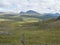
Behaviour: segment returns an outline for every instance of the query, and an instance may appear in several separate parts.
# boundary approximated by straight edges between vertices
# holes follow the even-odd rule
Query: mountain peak
[[[29,12],[34,12],[36,11],[30,10],[26,11]]]
[[[37,12],[32,10],[28,10],[27,12],[22,12],[21,10],[20,14],[24,15],[28,14],[26,15],[39,15],[41,14]]]

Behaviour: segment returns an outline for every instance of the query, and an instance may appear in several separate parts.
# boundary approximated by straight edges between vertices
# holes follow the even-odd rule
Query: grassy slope
[[[5,21],[0,21],[0,41],[0,45],[2,44],[6,45],[4,44],[8,45],[11,44],[12,45],[13,44],[17,45],[21,45],[21,44],[20,40],[23,34],[24,34],[24,41],[26,45],[45,45],[47,43],[49,45],[60,45],[60,21],[54,21],[53,19],[46,21],[40,22],[38,19],[34,18],[29,17],[31,18],[26,17],[22,17],[23,20],[21,21],[17,21],[15,19],[17,18],[20,20],[21,19],[20,16],[7,16],[9,17],[4,16],[6,17],[2,16],[3,18],[1,19],[5,19],[5,18],[9,19],[13,19],[16,21],[8,21],[4,20]],[[1,34],[2,31],[4,33]],[[0,15],[0,17],[1,17],[1,16]],[[18,18],[18,17],[19,17],[20,18]],[[38,23],[38,21],[39,21],[39,22]],[[7,33],[8,33],[8,34],[7,35]],[[6,43],[7,43],[8,44],[6,44]]]
[[[15,21],[2,21],[0,22],[0,27],[5,27],[6,29],[0,29],[0,31],[3,31],[3,32],[9,32],[13,34],[5,34],[3,33],[3,34],[0,34],[0,43],[6,44],[7,43],[11,44],[11,43],[16,45],[21,45],[21,43],[20,43],[20,39],[23,33],[24,34],[24,40],[26,45],[33,45],[36,44],[36,45],[41,45],[42,43],[43,45],[47,43],[48,45],[60,45],[60,29],[59,26],[56,26],[57,24],[60,23],[60,21],[53,21],[52,23],[51,21],[49,22],[48,20],[47,22],[43,22],[41,23],[41,22],[30,22],[30,23],[26,22],[25,23],[20,23]],[[49,28],[45,28],[49,26]],[[52,29],[51,26],[53,27]],[[7,26],[8,28],[6,28]],[[55,28],[54,28],[55,25]],[[56,22],[56,23],[55,22]],[[51,24],[51,25],[50,25]],[[9,29],[8,29],[9,28]]]

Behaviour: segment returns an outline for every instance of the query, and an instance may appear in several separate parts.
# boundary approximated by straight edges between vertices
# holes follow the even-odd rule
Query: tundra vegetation
[[[30,18],[26,17],[28,18],[24,17],[21,17],[17,16],[20,18],[15,18],[15,15],[14,17],[12,16],[13,17],[8,16],[11,18],[6,17],[4,18],[0,18],[1,19],[5,19],[5,20],[1,21],[3,20],[0,20],[0,45],[22,45],[22,44],[25,45],[60,45],[60,21],[59,20],[51,19],[43,21],[40,20],[42,19],[34,18]],[[7,18],[9,20],[6,20]],[[3,16],[2,15],[2,17],[3,17]],[[15,19],[16,19],[16,20],[15,21]],[[20,20],[19,21],[19,19],[20,19]],[[23,44],[23,43],[24,43],[25,44]]]

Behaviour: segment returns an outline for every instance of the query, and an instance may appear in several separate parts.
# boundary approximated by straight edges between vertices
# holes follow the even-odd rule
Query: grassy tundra
[[[49,20],[47,21],[41,21],[41,22],[36,19],[33,19],[35,21],[32,21],[32,19],[28,19],[23,19],[26,21],[0,21],[0,45],[21,45],[21,38],[23,38],[25,45],[60,45],[60,21]],[[29,20],[30,20],[30,21],[29,22]]]

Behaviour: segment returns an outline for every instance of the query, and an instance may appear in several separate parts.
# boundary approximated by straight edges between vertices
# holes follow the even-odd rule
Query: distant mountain
[[[41,14],[37,12],[32,10],[30,10],[26,12],[20,12],[20,15],[39,15]]]
[[[6,12],[0,12],[0,14],[4,14]]]
[[[0,13],[4,13],[5,12],[0,12]]]
[[[20,14],[21,15],[25,15],[25,12],[21,11]]]
[[[20,16],[21,15],[25,17],[30,17],[35,18],[39,18],[44,20],[52,18],[58,18],[56,17],[60,16],[60,14],[58,13],[47,13],[41,14],[32,10],[30,10],[26,12],[20,12]]]
[[[55,14],[51,13],[45,13],[47,14],[43,14],[43,15],[39,17],[42,19],[54,18],[58,18],[56,17],[60,16],[60,14],[58,13],[53,13]]]

